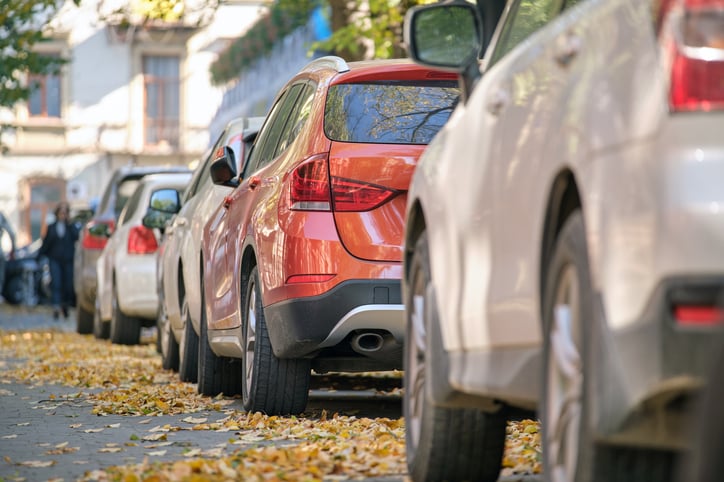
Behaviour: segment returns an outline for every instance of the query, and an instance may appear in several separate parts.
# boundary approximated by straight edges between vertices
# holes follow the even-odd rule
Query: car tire
[[[406,296],[406,341],[404,345],[404,388],[403,409],[406,422],[405,432],[408,473],[413,481],[470,480],[485,482],[494,482],[498,480],[504,451],[507,419],[503,410],[493,413],[471,408],[447,408],[436,405],[428,394],[432,382],[432,356],[428,356],[430,348],[428,336],[440,336],[434,300],[429,299],[431,277],[429,263],[427,235],[424,231],[416,243],[410,269],[410,281]]]
[[[201,291],[202,296],[201,303],[201,311],[199,349],[198,393],[209,396],[215,396],[221,393],[228,396],[241,394],[242,383],[241,379],[242,369],[241,364],[232,358],[217,356],[211,348],[208,338],[208,330],[202,284]]]
[[[541,416],[543,432],[543,460],[545,473],[550,474],[552,481],[590,480],[593,458],[592,438],[585,422],[590,416],[589,392],[586,386],[591,373],[590,344],[590,323],[582,323],[584,319],[592,320],[593,313],[590,278],[582,214],[578,211],[573,213],[565,223],[555,243],[551,259],[546,272],[543,301],[543,369],[541,403]]]
[[[199,336],[194,330],[190,316],[188,302],[184,294],[182,295],[181,316],[184,324],[184,328],[181,340],[179,342],[179,377],[182,382],[196,383],[198,379]]]
[[[162,367],[167,370],[179,371],[179,345],[173,334],[170,323],[166,314],[165,306],[162,300],[160,304],[157,320],[157,349],[161,355],[162,363]]]
[[[114,283],[112,295],[112,313],[110,325],[110,339],[113,344],[136,345],[140,343],[141,323],[138,318],[125,315],[120,308],[118,301],[117,291],[117,287]]]
[[[94,313],[90,312],[82,307],[80,304],[78,304],[76,318],[77,325],[76,329],[77,333],[82,334],[89,334],[93,332],[94,324]]]
[[[93,334],[96,339],[109,339],[110,335],[110,322],[104,322],[101,318],[100,300],[96,297],[95,304],[95,309],[93,315]]]
[[[270,415],[278,415],[301,414],[305,409],[308,401],[311,372],[311,361],[307,359],[280,359],[274,355],[266,325],[261,295],[258,270],[255,266],[249,274],[242,312],[242,339],[244,354],[242,361],[242,399],[245,410],[252,412],[260,412]]]

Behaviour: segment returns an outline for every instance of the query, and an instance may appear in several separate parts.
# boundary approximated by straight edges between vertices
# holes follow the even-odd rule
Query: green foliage
[[[43,74],[56,73],[65,60],[55,56],[44,55],[33,50],[34,46],[44,40],[43,28],[57,11],[61,4],[60,0],[1,0],[0,5],[0,72],[0,107],[11,107],[19,101],[26,100],[30,94],[30,87],[26,81],[26,74]],[[80,0],[73,0],[77,5]]]
[[[211,79],[216,84],[221,84],[238,76],[241,71],[255,60],[271,51],[275,43],[280,40],[300,26],[306,23],[311,12],[318,2],[314,0],[278,0],[269,9],[245,34],[230,45],[211,66]]]
[[[364,38],[373,45],[373,58],[396,58],[406,56],[402,44],[402,27],[405,13],[412,6],[431,2],[432,0],[329,0],[278,0],[273,3],[268,12],[253,25],[245,35],[232,43],[220,56],[211,68],[212,81],[216,84],[222,84],[237,77],[239,73],[260,57],[268,53],[277,42],[300,26],[306,24],[313,9],[318,6],[326,7],[332,18],[333,35],[328,39],[310,46],[312,50],[322,50],[349,60],[361,60],[365,55]]]

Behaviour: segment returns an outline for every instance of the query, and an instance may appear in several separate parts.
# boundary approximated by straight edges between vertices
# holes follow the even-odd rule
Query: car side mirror
[[[404,29],[405,42],[411,58],[417,62],[430,66],[463,73],[471,63],[476,63],[482,47],[482,23],[474,5],[464,1],[415,7],[408,10],[405,20]]]
[[[232,187],[238,186],[236,165],[234,151],[228,146],[224,146],[222,155],[214,159],[210,167],[210,175],[214,184]]]
[[[142,220],[142,224],[149,228],[156,228],[163,231],[167,223],[173,216],[179,212],[181,205],[180,195],[176,189],[160,189],[153,192],[151,195],[148,209]]]

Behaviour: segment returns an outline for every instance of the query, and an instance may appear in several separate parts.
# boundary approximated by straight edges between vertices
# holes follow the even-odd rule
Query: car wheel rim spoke
[[[411,440],[416,444],[419,440],[424,399],[425,381],[425,373],[424,369],[425,363],[426,338],[424,314],[425,306],[424,296],[420,294],[421,288],[419,282],[413,299],[413,310],[410,316],[412,343],[409,349],[409,358],[408,362],[411,392],[409,398],[409,432]]]
[[[580,297],[578,275],[573,265],[567,265],[563,271],[556,293],[550,337],[550,345],[548,367],[548,379],[547,420],[548,426],[546,442],[550,456],[552,479],[556,482],[574,481],[578,454],[582,403],[583,369],[580,350],[581,342]]]
[[[256,326],[257,322],[256,318],[257,302],[255,288],[252,284],[250,295],[247,317],[246,335],[245,352],[245,364],[246,371],[247,389],[250,388],[253,376],[254,352],[256,340]]]

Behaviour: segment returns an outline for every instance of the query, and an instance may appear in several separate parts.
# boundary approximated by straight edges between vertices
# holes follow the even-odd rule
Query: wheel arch
[[[426,228],[426,222],[424,212],[419,201],[415,201],[408,213],[406,224],[406,228],[404,244],[403,260],[404,278],[408,278],[412,257],[415,245],[421,234]]]
[[[572,171],[564,168],[555,178],[551,185],[546,206],[541,247],[539,273],[539,300],[543,299],[545,292],[546,271],[552,255],[554,246],[563,226],[570,215],[582,206],[578,185]],[[540,303],[541,320],[543,318],[543,303]]]

